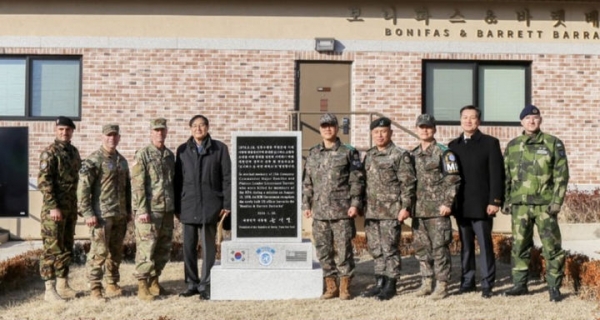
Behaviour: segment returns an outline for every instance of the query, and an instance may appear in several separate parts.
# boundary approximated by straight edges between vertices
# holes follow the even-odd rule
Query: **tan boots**
[[[102,284],[99,282],[95,283],[90,283],[91,293],[90,292],[90,297],[95,300],[104,300],[103,291],[102,292],[103,289]]]
[[[64,302],[65,300],[57,293],[56,288],[56,280],[49,280],[45,281],[45,291],[44,300],[48,302]]]
[[[149,292],[154,296],[165,295],[169,294],[167,290],[162,287],[159,283],[158,275],[153,277],[150,277],[149,282]]]
[[[115,297],[119,297],[123,295],[123,293],[122,289],[119,285],[115,283],[110,283],[112,284],[107,284],[107,286],[105,292],[106,296],[111,298]]]
[[[149,290],[148,282],[147,279],[138,279],[138,299],[146,301],[151,301],[155,299],[155,297]]]
[[[341,277],[340,282],[339,289],[337,284],[337,280],[335,276],[329,276],[325,278],[325,293],[321,297],[321,299],[331,299],[337,297],[343,300],[348,300],[352,299],[349,289],[351,281],[351,277]]]
[[[351,300],[352,298],[351,294],[350,294],[349,290],[351,279],[352,278],[345,276],[347,277],[341,277],[340,279],[339,296],[341,300]]]
[[[69,286],[68,280],[65,276],[65,278],[60,278],[60,277],[56,279],[56,292],[64,299],[69,299],[77,297],[80,294]]]
[[[432,278],[428,277],[424,277],[426,278],[422,278],[422,282],[421,286],[416,293],[416,296],[421,297],[419,296],[424,296],[428,295],[432,293],[432,287],[433,283]]]
[[[448,296],[447,287],[447,282],[443,281],[436,281],[436,285],[435,289],[431,295],[431,299],[434,300],[440,300],[445,298]]]
[[[326,289],[325,293],[321,296],[321,299],[331,299],[339,296],[339,292],[338,287],[336,281],[336,277],[334,276],[328,276],[330,277],[325,277],[325,283]]]

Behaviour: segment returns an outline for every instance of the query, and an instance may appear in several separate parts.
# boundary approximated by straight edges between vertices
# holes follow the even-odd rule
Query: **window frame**
[[[19,120],[34,121],[46,121],[56,119],[56,116],[32,116],[32,95],[33,61],[74,61],[79,63],[79,90],[78,97],[77,116],[68,115],[69,118],[75,121],[80,121],[82,117],[82,104],[83,82],[83,59],[82,55],[40,55],[10,54],[0,54],[0,60],[7,59],[25,59],[25,103],[23,107],[23,115],[16,116],[8,115],[0,115],[0,120],[11,121]]]
[[[481,87],[480,78],[480,66],[520,66],[525,68],[525,105],[531,104],[532,93],[531,73],[532,61],[528,60],[457,60],[435,59],[422,59],[422,81],[421,85],[422,103],[421,109],[422,113],[427,113],[427,65],[431,63],[460,64],[471,64],[471,69],[473,72],[473,105],[480,108],[480,91]],[[518,115],[515,114],[515,121],[491,121],[481,120],[481,125],[492,126],[519,126]],[[437,125],[460,125],[460,120],[436,120]],[[460,109],[465,106],[461,106],[456,109],[457,115]],[[485,116],[485,110],[481,109],[483,115]]]

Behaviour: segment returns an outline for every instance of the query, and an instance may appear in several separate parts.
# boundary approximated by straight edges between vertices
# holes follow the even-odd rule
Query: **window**
[[[425,60],[423,64],[424,73],[423,82],[423,111],[432,114],[440,124],[457,124],[460,119],[459,110],[466,105],[476,105],[481,111],[481,122],[488,124],[515,124],[519,122],[518,116],[520,112],[527,104],[531,103],[530,62],[514,61],[455,61]]]
[[[76,119],[80,119],[81,91],[81,57],[77,56],[0,56],[0,119],[47,119],[62,115]]]

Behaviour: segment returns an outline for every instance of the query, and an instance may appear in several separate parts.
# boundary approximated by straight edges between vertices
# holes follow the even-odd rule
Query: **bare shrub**
[[[600,222],[600,188],[597,188],[591,191],[583,191],[576,189],[567,191],[561,212],[559,218],[561,221],[569,223],[596,223]]]

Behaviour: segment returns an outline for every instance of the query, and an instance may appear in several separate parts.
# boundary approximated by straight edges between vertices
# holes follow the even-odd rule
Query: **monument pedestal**
[[[323,291],[323,285],[322,270],[318,262],[315,262],[312,268],[308,270],[300,269],[227,269],[220,265],[215,265],[211,271],[211,300],[274,300],[297,299],[308,299],[319,298]]]
[[[270,300],[319,298],[322,293],[323,287],[322,270],[318,262],[313,262],[313,247],[311,241],[306,239],[300,243],[288,242],[281,243],[234,241],[224,241],[221,245],[221,264],[212,268],[211,273],[211,300]]]

